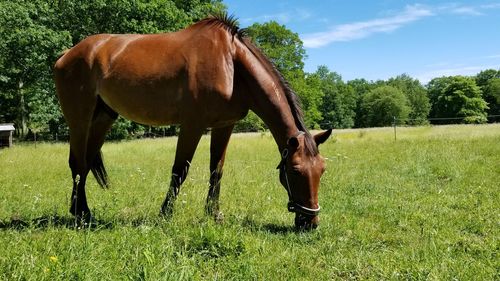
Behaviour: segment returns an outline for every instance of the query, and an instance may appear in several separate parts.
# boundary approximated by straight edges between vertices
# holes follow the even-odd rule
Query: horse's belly
[[[182,91],[179,89],[157,89],[153,87],[149,87],[145,86],[139,87],[129,85],[126,87],[117,86],[113,87],[103,87],[99,93],[104,102],[119,114],[128,119],[142,124],[159,126],[164,125],[178,124],[180,121],[180,111],[182,100]]]
[[[142,124],[160,126],[165,125],[178,124],[195,120],[207,127],[220,127],[232,124],[245,116],[248,110],[241,98],[230,94],[225,96],[214,91],[202,91],[203,94],[196,95],[186,89],[186,83],[181,80],[166,80],[156,83],[148,83],[144,82],[136,84],[116,79],[111,80],[103,80],[98,88],[98,93],[106,104],[119,114],[128,119]]]

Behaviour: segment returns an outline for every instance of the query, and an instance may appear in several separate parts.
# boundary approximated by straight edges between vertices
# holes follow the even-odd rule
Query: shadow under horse
[[[106,134],[119,115],[136,122],[148,125],[160,125],[181,124],[169,188],[160,213],[171,217],[174,201],[187,175],[194,152],[203,133],[208,128],[212,128],[210,150],[210,184],[206,204],[206,212],[217,220],[222,218],[219,208],[220,181],[222,176],[226,148],[235,123],[252,110],[264,121],[271,131],[282,157],[279,166],[281,183],[285,188],[289,197],[288,210],[296,213],[295,225],[300,228],[315,228],[318,224],[320,207],[318,201],[320,178],[325,169],[325,161],[319,154],[318,145],[326,141],[331,133],[331,129],[312,136],[305,127],[302,111],[296,96],[277,69],[237,26],[235,18],[222,14],[208,17],[180,31],[172,33],[142,35],[136,34],[101,34],[88,37],[66,52],[59,58],[54,67],[54,75],[58,98],[66,121],[69,127],[70,139],[69,165],[71,169],[73,184],[70,213],[89,222],[92,218],[85,192],[86,175],[91,171],[101,186],[107,187],[107,175],[102,161],[101,150]]]

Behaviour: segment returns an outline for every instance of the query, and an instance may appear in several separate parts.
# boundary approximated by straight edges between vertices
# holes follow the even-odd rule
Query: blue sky
[[[262,23],[272,20],[276,21],[297,33],[303,41],[308,57],[305,62],[305,71],[314,72],[318,65],[325,65],[332,71],[336,71],[346,80],[361,78],[372,80],[385,79],[406,73],[424,83],[435,77],[454,75],[474,75],[482,70],[491,68],[500,69],[500,1],[415,1],[391,0],[371,1],[349,0],[288,0],[254,0],[248,1],[224,0],[229,12],[238,17],[241,28],[257,22]]]

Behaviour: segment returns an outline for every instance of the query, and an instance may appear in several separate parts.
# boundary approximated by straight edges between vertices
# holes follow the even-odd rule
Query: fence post
[[[396,118],[397,117],[393,116],[393,120],[394,134],[394,140],[395,142],[397,138],[396,125]]]

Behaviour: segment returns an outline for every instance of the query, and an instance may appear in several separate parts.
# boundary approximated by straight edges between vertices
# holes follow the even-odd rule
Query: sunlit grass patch
[[[225,215],[224,224],[217,224],[204,214],[205,199],[208,191],[209,136],[203,137],[193,160],[190,173],[175,204],[174,217],[168,222],[157,216],[168,186],[177,138],[164,138],[105,143],[103,152],[112,187],[102,190],[93,178],[89,178],[87,191],[90,206],[98,223],[93,229],[78,229],[68,211],[71,182],[67,160],[68,144],[20,144],[0,152],[0,279],[60,280],[77,279],[110,279],[187,280],[228,279],[288,280],[373,279],[494,280],[498,274],[499,199],[498,186],[500,155],[500,125],[422,127],[413,128],[397,127],[396,142],[393,128],[349,130],[334,130],[334,137],[320,147],[321,154],[327,159],[327,170],[323,178],[319,197],[322,208],[320,228],[310,233],[294,232],[293,215],[286,211],[287,194],[278,181],[277,165],[281,157],[270,134],[234,134],[229,145],[221,192],[221,209]]]

